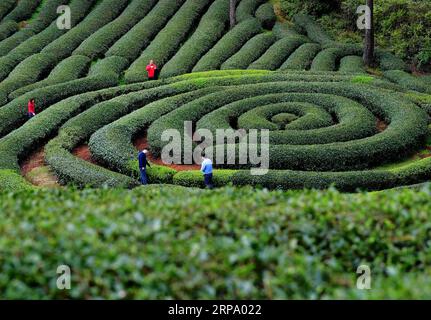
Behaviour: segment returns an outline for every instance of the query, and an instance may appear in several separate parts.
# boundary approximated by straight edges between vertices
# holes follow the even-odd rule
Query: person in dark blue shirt
[[[151,166],[147,159],[148,150],[144,149],[144,150],[139,152],[138,158],[139,162],[139,168],[141,175],[141,181],[142,185],[147,185],[148,183],[148,178],[147,174],[146,169],[147,166],[151,168]]]

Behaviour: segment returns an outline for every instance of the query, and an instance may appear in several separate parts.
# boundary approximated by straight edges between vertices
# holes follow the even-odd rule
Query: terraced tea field
[[[278,22],[270,4],[260,0],[241,0],[237,9],[237,25],[229,31],[229,0],[106,0],[102,1],[70,0],[72,26],[71,30],[59,30],[56,9],[64,0],[30,1],[21,0],[15,7],[13,1],[4,1],[0,8],[0,175],[1,189],[29,188],[32,183],[39,186],[65,184],[100,187],[104,186],[133,188],[138,185],[138,170],[135,158],[138,146],[150,148],[155,166],[149,170],[150,182],[190,186],[202,186],[201,177],[197,166],[164,166],[159,157],[165,143],[161,140],[162,131],[169,129],[182,129],[185,121],[191,121],[195,129],[204,128],[214,132],[218,129],[269,129],[270,172],[262,176],[253,176],[245,166],[219,166],[214,174],[217,187],[228,184],[262,186],[270,188],[324,188],[333,185],[342,190],[376,190],[414,184],[430,180],[431,161],[428,143],[431,106],[429,78],[410,75],[403,61],[383,50],[377,49],[378,72],[368,73],[361,60],[362,46],[336,43],[309,16],[297,15],[293,26]],[[161,80],[148,82],[145,67],[152,58],[159,66]],[[27,100],[35,98],[37,116],[27,121]]]
[[[363,45],[335,42],[312,17],[300,13],[288,22],[275,15],[272,0],[238,0],[235,26],[230,29],[229,0],[0,0],[0,298],[11,299],[90,299],[145,299],[428,298],[430,294],[430,219],[431,141],[431,76],[412,74],[404,61],[377,47],[375,68],[365,68],[362,57]],[[181,150],[178,164],[168,164],[161,158],[171,142],[164,135],[171,130],[181,133],[178,143],[195,147],[200,141],[191,141],[193,134],[204,131],[215,137],[219,130],[245,133],[251,152],[269,151],[268,173],[259,176],[252,173],[259,165],[252,161],[239,165],[244,153],[238,140],[206,142],[210,150],[221,150],[237,164],[215,163],[214,180],[215,190],[205,190],[200,166]],[[356,267],[365,264],[372,268],[373,290],[356,290]],[[138,150],[148,149],[151,166],[147,170],[151,186],[139,187]],[[69,265],[72,271],[72,290],[59,290],[54,279],[58,265]],[[157,80],[149,81],[146,68],[151,59],[158,65]],[[36,116],[28,118],[27,103],[35,98]],[[70,29],[59,28],[70,8]]]

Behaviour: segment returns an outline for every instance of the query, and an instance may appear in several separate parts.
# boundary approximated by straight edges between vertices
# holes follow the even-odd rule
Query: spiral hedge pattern
[[[377,58],[383,77],[370,76],[362,63],[362,46],[336,43],[308,16],[296,15],[293,28],[277,22],[272,6],[264,0],[241,0],[237,9],[237,25],[229,30],[228,0],[144,0],[74,0],[66,1],[73,13],[72,30],[60,30],[56,27],[57,7],[65,1],[49,0],[45,1],[3,1],[0,9],[0,189],[15,189],[31,187],[20,174],[21,163],[38,147],[44,147],[45,161],[63,184],[122,187],[132,188],[139,184],[134,138],[145,134],[152,153],[158,157],[165,144],[160,135],[167,129],[177,129],[182,132],[185,121],[191,121],[196,129],[207,129],[214,133],[218,129],[269,129],[270,171],[265,176],[250,175],[251,165],[217,165],[214,182],[219,186],[227,184],[264,186],[270,188],[325,188],[331,185],[349,191],[360,189],[375,190],[407,185],[430,180],[430,157],[402,162],[428,148],[431,91],[428,79],[415,77],[407,72],[404,62],[386,51],[377,50]],[[167,166],[154,166],[149,170],[150,182],[202,187],[200,171],[177,171]],[[145,66],[151,58],[159,64],[161,81],[146,82]],[[74,148],[88,143],[95,164],[72,155]],[[25,105],[30,98],[36,98],[37,116],[27,122]],[[23,29],[17,25],[27,19]]]
[[[147,82],[85,93],[60,101],[38,116],[1,140],[2,168],[14,171],[19,168],[19,160],[32,145],[40,143],[55,135],[45,147],[47,162],[64,183],[95,186],[132,187],[137,185],[137,164],[133,157],[137,154],[132,139],[143,132],[147,132],[148,143],[153,154],[159,155],[166,143],[161,140],[163,130],[176,129],[182,133],[185,121],[194,122],[196,129],[203,128],[213,131],[220,129],[269,129],[270,171],[264,176],[253,176],[247,166],[224,165],[214,172],[216,184],[259,185],[271,188],[300,188],[307,187],[324,188],[334,184],[342,190],[369,189],[381,189],[428,181],[431,170],[431,157],[386,170],[384,165],[396,162],[416,152],[425,146],[429,121],[428,114],[404,94],[393,90],[393,85],[375,78],[369,84],[357,83],[358,75],[267,72],[263,71],[221,71],[187,75],[156,82]],[[168,167],[154,166],[149,172],[151,182],[177,184],[187,186],[202,186],[200,171],[176,171]],[[71,150],[88,140],[92,155],[99,165],[90,163],[74,156]],[[377,130],[377,121],[386,122],[387,126],[382,132]]]

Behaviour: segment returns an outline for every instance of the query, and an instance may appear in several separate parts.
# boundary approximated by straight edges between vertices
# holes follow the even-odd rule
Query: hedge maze
[[[207,129],[214,134],[217,129],[269,129],[270,170],[265,176],[250,175],[250,165],[217,165],[214,178],[217,186],[230,184],[260,186],[273,189],[326,188],[332,185],[345,191],[386,189],[425,182],[431,178],[430,135],[431,95],[430,79],[409,74],[404,62],[386,51],[377,49],[378,71],[372,74],[363,66],[361,44],[343,44],[333,41],[317,23],[305,15],[296,15],[293,26],[277,21],[271,4],[261,0],[243,0],[238,3],[236,27],[229,29],[229,0],[73,0],[67,1],[72,13],[72,30],[59,30],[56,25],[58,0],[36,1],[2,1],[0,11],[0,190],[35,188],[21,172],[22,163],[42,148],[45,164],[61,185],[71,184],[80,186],[133,188],[139,186],[136,139],[144,138],[154,158],[158,158],[166,142],[162,140],[162,132],[168,129],[183,130],[185,121],[190,121],[195,129]],[[148,172],[151,183],[173,184],[191,187],[203,187],[199,170],[178,170],[172,167],[155,164]],[[148,81],[145,68],[151,58],[157,63],[160,72],[158,81]],[[27,120],[27,103],[30,98],[36,99],[36,117]],[[76,149],[87,145],[92,161],[76,155]]]

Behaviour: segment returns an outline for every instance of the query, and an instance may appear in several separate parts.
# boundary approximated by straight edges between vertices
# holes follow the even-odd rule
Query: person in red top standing
[[[146,68],[148,75],[149,80],[156,80],[156,73],[157,67],[153,60],[151,60],[149,64]]]
[[[29,100],[28,105],[28,118],[30,119],[35,116],[35,102],[34,98],[33,98]]]

